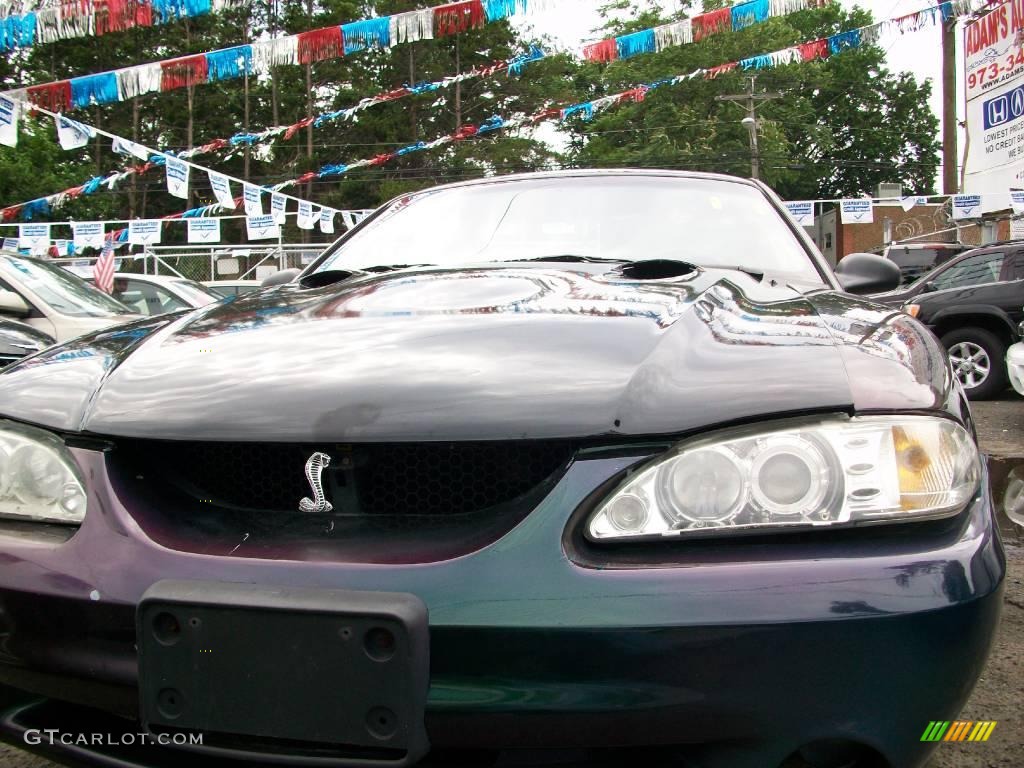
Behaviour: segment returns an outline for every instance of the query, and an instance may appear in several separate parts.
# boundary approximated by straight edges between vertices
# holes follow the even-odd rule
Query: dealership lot
[[[941,743],[927,768],[1000,768],[1021,765],[1021,746],[1024,742],[1024,717],[1019,703],[1024,700],[1024,528],[1015,525],[1001,511],[1000,526],[1006,548],[1008,565],[1002,622],[986,667],[970,700],[961,715],[964,720],[988,720],[998,722],[989,740],[984,743]],[[1009,477],[1013,471],[1024,477],[1024,399],[1008,391],[1001,399],[973,404],[973,409],[982,449],[990,455],[990,468],[996,499],[1001,500]],[[55,768],[55,764],[45,759],[5,745],[0,745],[0,764],[5,768]]]

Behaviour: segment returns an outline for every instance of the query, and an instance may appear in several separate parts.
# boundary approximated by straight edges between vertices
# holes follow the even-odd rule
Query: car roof
[[[733,175],[692,171],[656,169],[622,168],[624,169],[571,169],[509,174],[466,180],[432,187],[422,191],[432,192],[438,190],[522,181],[573,178],[606,177],[612,178],[670,177],[684,179],[725,181],[742,184],[756,188],[757,184],[749,179]]]
[[[241,279],[234,280],[201,281],[201,284],[207,286],[228,286],[239,285],[243,286],[248,285],[260,285],[261,281],[257,280]]]
[[[892,243],[888,248],[923,249],[961,249],[969,247],[959,243],[941,242],[915,242],[911,243]]]

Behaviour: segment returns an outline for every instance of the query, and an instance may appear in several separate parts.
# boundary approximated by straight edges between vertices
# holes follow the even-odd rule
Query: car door
[[[50,336],[56,336],[56,330],[53,322],[40,309],[24,291],[20,290],[20,286],[16,283],[12,281],[8,281],[0,277],[0,290],[12,291],[20,296],[28,306],[30,311],[27,317],[8,318],[20,320],[33,327]]]
[[[1003,271],[1003,277],[1005,284],[1005,296],[1003,296],[1003,305],[1012,322],[1016,325],[1024,320],[1024,248],[1013,251],[1004,264]]]

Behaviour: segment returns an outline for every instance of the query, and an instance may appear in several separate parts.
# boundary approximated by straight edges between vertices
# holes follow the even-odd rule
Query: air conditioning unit
[[[889,199],[900,200],[903,196],[902,184],[897,183],[878,183],[876,193],[876,198],[881,199]]]

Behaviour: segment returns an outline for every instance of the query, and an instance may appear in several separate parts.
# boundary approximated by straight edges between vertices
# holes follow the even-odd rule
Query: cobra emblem
[[[333,507],[326,498],[323,490],[321,477],[323,470],[330,464],[331,456],[321,452],[316,452],[310,456],[305,465],[305,473],[313,493],[313,499],[306,497],[299,502],[300,511],[308,513],[324,513],[332,511]]]

